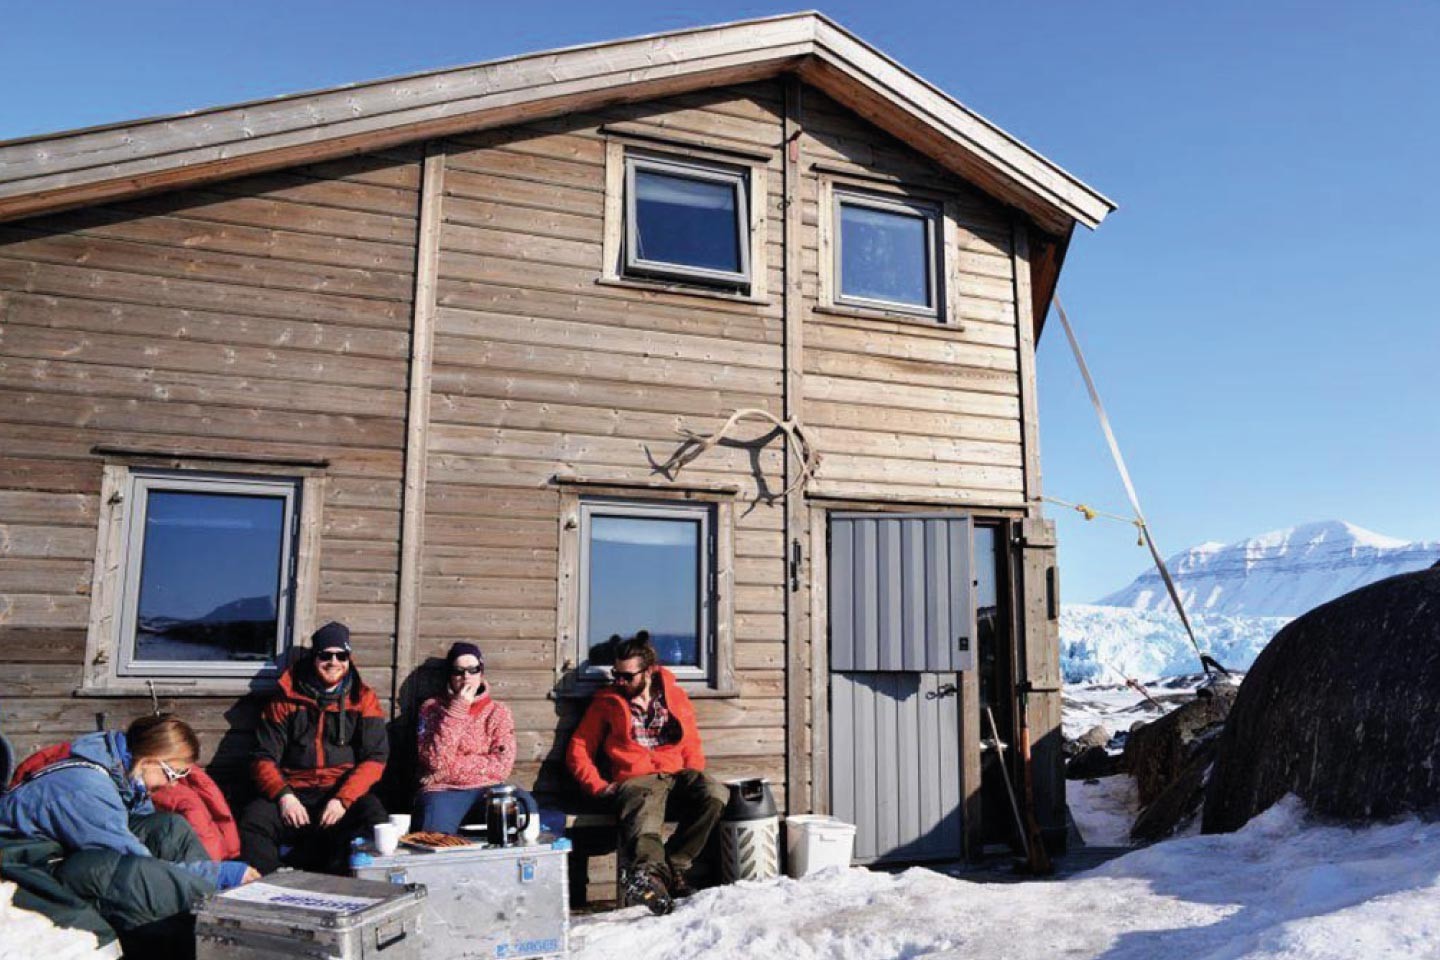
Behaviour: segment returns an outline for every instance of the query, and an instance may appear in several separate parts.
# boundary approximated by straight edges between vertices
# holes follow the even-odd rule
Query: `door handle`
[[[941,699],[958,694],[959,690],[958,686],[953,683],[946,683],[935,690],[926,694],[926,700],[936,700]]]

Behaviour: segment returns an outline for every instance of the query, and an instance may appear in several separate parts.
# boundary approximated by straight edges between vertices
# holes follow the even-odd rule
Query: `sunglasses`
[[[612,668],[610,672],[611,678],[617,681],[629,682],[642,675],[645,671],[627,671],[617,670]]]
[[[451,667],[450,672],[452,676],[477,675],[483,673],[483,666],[465,667],[457,667]]]
[[[182,770],[178,770],[162,759],[157,761],[168,782],[173,783],[189,776],[192,768],[188,767]]]
[[[315,655],[315,660],[319,662],[334,661],[344,663],[350,661],[350,653],[345,651],[335,650],[318,651]]]

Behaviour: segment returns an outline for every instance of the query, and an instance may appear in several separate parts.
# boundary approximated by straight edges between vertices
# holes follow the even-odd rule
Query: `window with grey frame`
[[[835,189],[833,209],[835,304],[909,313],[942,320],[939,246],[941,209],[938,205],[900,198]]]
[[[123,562],[117,616],[117,671],[120,676],[164,678],[249,678],[274,669],[278,655],[289,645],[295,577],[300,487],[298,479],[138,471],[131,475],[127,491],[128,508],[123,536]]]
[[[667,280],[747,292],[751,282],[748,172],[740,168],[642,153],[626,153],[625,164],[624,275],[634,277]]]
[[[608,640],[614,635],[626,637],[647,629],[661,661],[681,680],[711,680],[714,661],[715,540],[713,507],[705,504],[602,500],[582,501],[580,512],[578,651],[575,658],[581,680],[604,679],[613,660]]]

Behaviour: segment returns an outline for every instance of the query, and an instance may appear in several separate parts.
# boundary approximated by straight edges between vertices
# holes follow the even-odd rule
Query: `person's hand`
[[[618,791],[619,785],[613,782],[606,785],[599,794],[600,797],[607,798],[614,796]]]
[[[321,827],[326,828],[333,826],[342,819],[346,811],[346,806],[339,798],[329,800],[322,813],[320,821]]]
[[[284,794],[279,801],[281,817],[285,824],[293,828],[299,828],[310,824],[310,817],[304,805],[292,794]]]
[[[473,704],[478,697],[479,687],[480,683],[478,677],[471,677],[467,676],[456,695],[457,699],[468,707]]]
[[[247,867],[241,881],[242,885],[247,884],[260,879],[262,876],[259,871],[252,867]]]

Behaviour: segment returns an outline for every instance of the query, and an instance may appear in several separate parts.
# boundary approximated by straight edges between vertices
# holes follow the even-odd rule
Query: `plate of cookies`
[[[476,845],[465,838],[443,833],[430,831],[416,831],[404,835],[399,839],[400,844],[415,850],[426,852],[442,852],[470,848]]]

